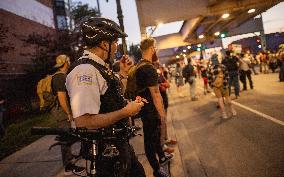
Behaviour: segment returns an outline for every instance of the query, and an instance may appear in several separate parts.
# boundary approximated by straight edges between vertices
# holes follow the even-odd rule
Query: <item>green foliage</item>
[[[5,24],[0,24],[0,56],[2,56],[2,54],[6,53],[10,50],[14,50],[14,47],[9,45],[5,45],[5,43],[4,42],[7,37],[7,32],[8,34],[9,28],[7,27],[3,25]],[[0,57],[0,60],[2,60],[2,57]]]
[[[71,7],[71,15],[75,23],[75,26],[80,23],[80,21],[86,17],[91,17],[89,16],[95,17],[100,16],[100,15],[97,9],[96,8],[92,8],[87,4],[82,4],[82,2],[80,2],[73,4]]]
[[[26,37],[28,38],[23,40],[26,42],[26,45],[33,45],[36,50],[35,49],[36,52],[30,54],[31,59],[33,64],[26,70],[27,73],[25,77],[21,79],[27,80],[28,86],[27,90],[33,90],[34,92],[37,82],[46,75],[51,73],[54,72],[53,66],[55,62],[55,58],[58,44],[57,43],[56,38],[48,34],[42,35],[35,33],[34,33]],[[35,93],[31,93],[30,97],[35,96]]]
[[[50,127],[55,126],[56,121],[52,117],[47,114],[42,114],[40,115],[35,115],[24,121],[17,123],[12,124],[8,126],[6,130],[6,134],[3,139],[0,143],[0,159],[2,159],[12,153],[31,143],[36,140],[40,138],[42,136],[39,136],[31,135],[30,130],[33,126],[43,126]]]

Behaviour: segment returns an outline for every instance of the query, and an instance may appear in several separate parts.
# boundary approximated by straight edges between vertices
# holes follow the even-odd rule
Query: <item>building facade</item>
[[[69,29],[71,26],[69,15],[69,0],[1,0],[0,3],[0,70],[0,80],[15,78],[24,75],[26,70],[32,63],[31,58],[38,50],[35,45],[26,42],[28,36],[34,34],[44,36],[48,35],[55,37],[58,29]]]

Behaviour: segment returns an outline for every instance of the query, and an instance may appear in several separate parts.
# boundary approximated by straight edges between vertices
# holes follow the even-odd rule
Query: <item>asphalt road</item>
[[[216,107],[217,100],[213,94],[203,95],[202,84],[201,79],[198,79],[198,90],[199,100],[194,102],[190,101],[189,97],[188,84],[182,88],[182,92],[186,97],[179,97],[174,86],[170,89],[170,106],[168,114],[172,122],[176,137],[179,143],[178,146],[182,162],[186,177],[197,177],[201,176],[212,177],[284,177],[284,83],[278,82],[278,74],[261,74],[253,77],[254,83],[254,90],[243,91],[238,99],[234,100],[234,105],[238,113],[236,117],[231,118],[227,120],[222,120],[220,112]]]

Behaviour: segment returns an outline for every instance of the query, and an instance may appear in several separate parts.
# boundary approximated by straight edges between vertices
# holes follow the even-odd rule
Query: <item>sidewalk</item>
[[[64,172],[62,165],[61,158],[60,148],[61,147],[57,146],[50,150],[48,150],[49,146],[55,142],[54,139],[55,136],[45,136],[40,139],[20,150],[11,155],[0,162],[0,177],[5,177],[60,177],[64,176],[63,172]],[[138,157],[139,161],[143,164],[147,177],[153,177],[151,168],[147,160],[144,152],[143,137],[141,136],[136,136],[135,138],[131,139],[131,143],[134,147],[136,154]],[[175,147],[175,156],[171,163],[171,171],[172,177],[185,177],[182,166],[180,154],[178,146]],[[175,139],[175,133],[171,123],[171,119],[169,116],[168,125],[168,132],[170,136]],[[85,165],[85,160],[81,160],[76,163],[80,165]],[[75,144],[73,147],[74,151],[79,150],[79,145]],[[142,125],[140,120],[136,123]],[[141,131],[138,133],[142,133],[142,129]]]

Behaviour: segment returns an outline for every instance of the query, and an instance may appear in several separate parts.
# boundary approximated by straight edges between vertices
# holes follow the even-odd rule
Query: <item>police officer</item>
[[[109,19],[98,17],[92,17],[85,21],[81,26],[82,39],[87,48],[84,52],[82,57],[77,60],[71,68],[66,80],[66,85],[68,93],[70,97],[70,102],[73,116],[77,127],[84,127],[90,129],[98,129],[107,132],[111,132],[113,128],[120,129],[124,129],[127,125],[128,117],[135,115],[142,109],[143,103],[134,101],[127,103],[122,95],[118,79],[117,79],[109,68],[109,64],[114,56],[118,45],[118,38],[127,36],[116,23]],[[96,177],[146,177],[143,167],[139,162],[132,147],[129,143],[128,138],[117,136],[116,140],[109,143],[104,141],[97,141],[98,150],[95,163],[96,167]],[[105,157],[105,153],[110,144],[118,150],[117,158],[109,158]]]

